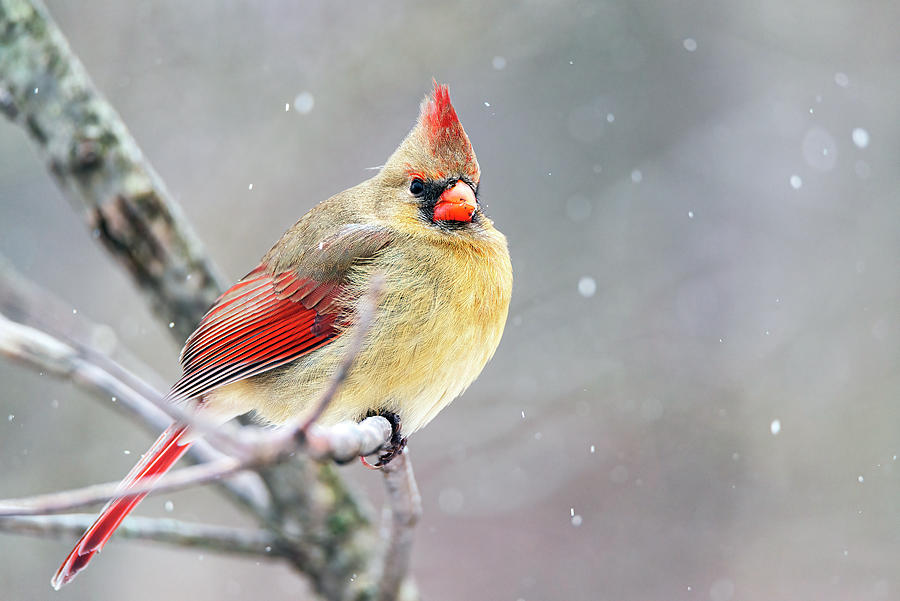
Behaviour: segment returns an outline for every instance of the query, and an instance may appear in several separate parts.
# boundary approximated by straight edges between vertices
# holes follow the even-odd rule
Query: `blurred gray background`
[[[499,351],[477,383],[410,443],[427,512],[417,534],[414,571],[427,600],[689,600],[900,599],[900,439],[898,313],[900,294],[900,125],[900,4],[891,1],[623,2],[532,1],[519,3],[321,2],[52,2],[48,5],[97,84],[117,108],[230,280],[245,274],[289,225],[316,202],[371,175],[411,127],[433,76],[446,83],[480,160],[488,212],[509,239],[517,282],[507,330]],[[59,194],[22,132],[0,121],[0,252],[89,319],[110,324],[119,343],[159,373],[161,386],[178,376],[177,347]],[[9,600],[305,599],[302,580],[285,566],[116,541],[73,585],[54,595],[47,582],[72,542],[0,535],[0,599]],[[0,368],[0,497],[24,495],[119,478],[151,441],[150,435],[70,386],[3,363]],[[247,521],[209,489],[152,497],[137,513],[241,525]],[[380,505],[380,477],[353,464],[341,470]]]

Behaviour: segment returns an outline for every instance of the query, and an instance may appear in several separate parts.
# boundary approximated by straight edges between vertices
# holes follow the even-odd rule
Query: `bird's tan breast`
[[[367,349],[353,394],[363,397],[380,398],[386,403],[395,405],[407,433],[422,427],[459,394],[477,377],[498,346],[506,320],[512,284],[511,269],[505,241],[498,232],[496,238],[479,245],[398,245],[390,249],[373,269],[383,269],[388,280],[373,338],[379,341]],[[395,265],[410,266],[405,270],[394,270]]]

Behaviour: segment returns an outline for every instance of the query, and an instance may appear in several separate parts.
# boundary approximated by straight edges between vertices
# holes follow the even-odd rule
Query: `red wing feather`
[[[187,398],[196,397],[216,387],[240,380],[287,363],[332,341],[340,331],[334,326],[341,309],[335,304],[342,287],[336,282],[320,282],[298,276],[294,271],[271,275],[264,266],[260,266],[222,295],[188,340],[182,352],[183,375],[168,394],[172,398]]]

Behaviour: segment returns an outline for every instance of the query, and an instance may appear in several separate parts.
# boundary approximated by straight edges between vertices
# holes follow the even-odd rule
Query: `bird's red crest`
[[[477,172],[477,165],[473,149],[452,105],[450,99],[448,86],[434,82],[434,88],[431,96],[424,101],[421,109],[420,122],[425,132],[432,153],[436,155],[455,154],[462,157],[466,164],[467,170],[473,170]]]
[[[436,141],[443,136],[452,137],[465,136],[455,110],[450,101],[448,86],[434,82],[434,87],[431,98],[426,101],[422,110],[422,122],[428,134],[430,140]]]

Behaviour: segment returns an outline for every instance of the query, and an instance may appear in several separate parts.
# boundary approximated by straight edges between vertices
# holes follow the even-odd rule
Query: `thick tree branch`
[[[0,104],[4,113],[28,133],[63,192],[84,217],[92,233],[129,272],[140,289],[148,296],[154,309],[165,323],[174,322],[173,329],[183,341],[222,289],[223,282],[178,207],[113,108],[96,89],[79,60],[72,53],[65,38],[42,6],[25,0],[0,0]]]

